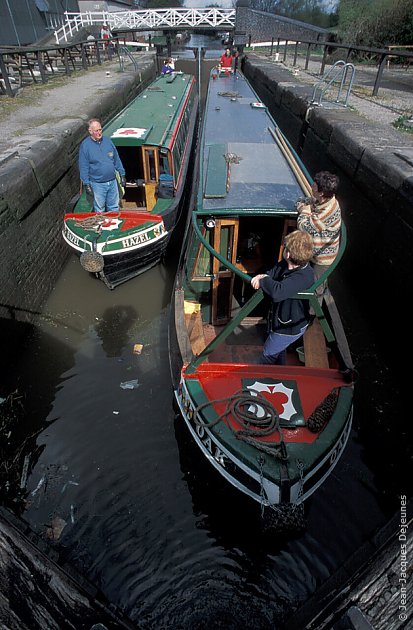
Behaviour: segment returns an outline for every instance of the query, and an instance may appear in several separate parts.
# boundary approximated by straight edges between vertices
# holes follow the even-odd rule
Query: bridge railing
[[[161,9],[111,12],[85,12],[81,13],[65,12],[66,20],[62,27],[55,32],[56,43],[68,42],[80,28],[107,24],[111,30],[136,30],[192,28],[208,28],[229,29],[235,26],[236,9],[212,8],[199,9],[195,8],[190,9],[184,8]]]

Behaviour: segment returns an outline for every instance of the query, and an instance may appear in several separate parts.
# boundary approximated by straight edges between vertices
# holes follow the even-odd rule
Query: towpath
[[[34,142],[47,136],[54,124],[66,120],[80,119],[88,120],[91,99],[100,93],[104,95],[110,89],[115,89],[116,84],[126,75],[132,71],[132,65],[126,67],[125,72],[120,72],[119,61],[106,61],[100,66],[95,66],[86,71],[80,71],[68,76],[63,76],[52,80],[46,84],[31,85],[24,88],[13,98],[4,96],[0,96],[0,162],[10,157],[22,147],[26,148]],[[138,66],[138,72],[153,62],[154,53],[143,52],[136,55]]]

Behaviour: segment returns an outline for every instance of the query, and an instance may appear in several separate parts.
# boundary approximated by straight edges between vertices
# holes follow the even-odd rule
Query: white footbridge
[[[70,41],[74,34],[83,27],[108,25],[114,31],[123,31],[168,30],[186,30],[199,28],[208,29],[228,30],[234,28],[236,9],[214,8],[167,8],[161,9],[123,11],[115,12],[87,12],[79,13],[65,12],[65,22],[61,28],[55,31],[56,44]]]

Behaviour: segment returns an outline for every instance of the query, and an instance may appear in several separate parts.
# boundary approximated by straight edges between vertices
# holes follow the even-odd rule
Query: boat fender
[[[340,387],[337,387],[332,390],[314,410],[307,420],[307,427],[311,432],[316,433],[321,431],[334,413],[337,403],[340,390]]]
[[[96,251],[84,251],[80,257],[80,261],[82,268],[89,272],[94,273],[98,273],[102,271],[104,267],[104,260],[103,255]]]

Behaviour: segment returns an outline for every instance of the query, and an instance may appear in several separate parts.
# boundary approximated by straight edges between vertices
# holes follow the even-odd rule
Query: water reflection
[[[105,310],[102,317],[96,325],[95,329],[102,342],[102,347],[105,352],[107,357],[119,357],[129,341],[129,332],[137,320],[138,316],[135,308],[129,305],[115,305]]]

